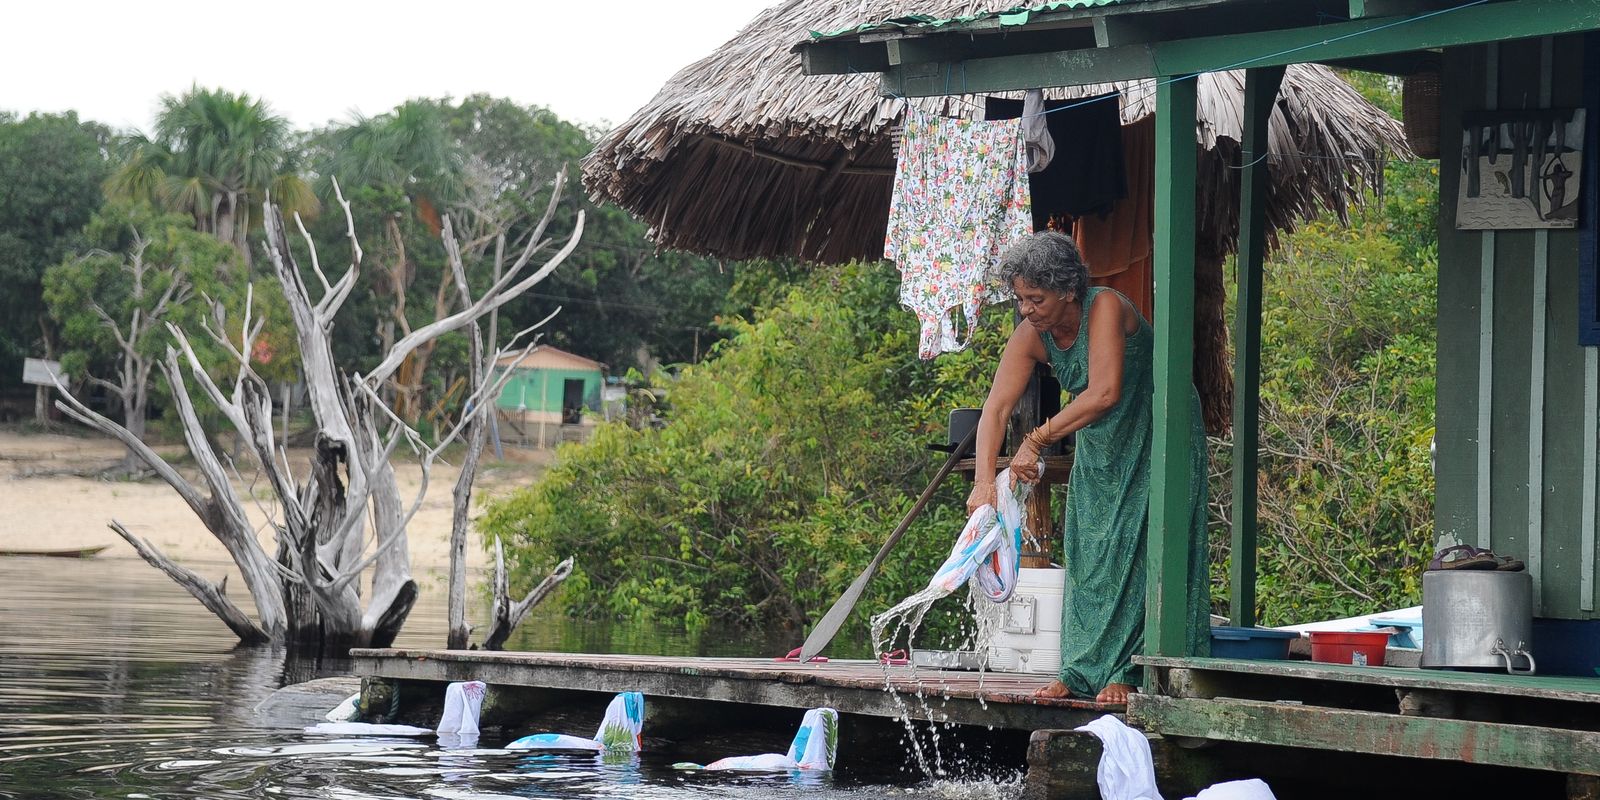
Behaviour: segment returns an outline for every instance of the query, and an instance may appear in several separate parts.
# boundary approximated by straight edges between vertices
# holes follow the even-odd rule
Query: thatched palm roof
[[[615,202],[651,225],[653,238],[665,247],[731,258],[791,257],[828,262],[881,256],[894,164],[890,134],[909,102],[930,113],[963,116],[981,115],[981,99],[969,96],[907,100],[880,97],[878,74],[804,76],[793,48],[814,30],[831,30],[912,13],[949,17],[999,10],[1015,0],[787,0],[761,13],[729,43],[673,76],[647,105],[607,135],[583,163],[583,181],[595,199]],[[1381,176],[1380,160],[1385,153],[1407,153],[1400,126],[1325,67],[1298,64],[1288,68],[1271,128],[1271,160],[1270,221],[1281,230],[1327,206],[1340,212]],[[1243,72],[1209,73],[1199,77],[1199,117],[1201,229],[1219,250],[1231,249],[1236,225],[1238,144],[1242,125]],[[1125,124],[1154,112],[1154,83],[1149,80],[1051,90],[1052,97],[1077,97],[1117,90],[1122,93]]]

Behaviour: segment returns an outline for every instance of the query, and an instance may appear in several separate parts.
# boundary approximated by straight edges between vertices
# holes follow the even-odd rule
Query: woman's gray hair
[[[1088,282],[1088,269],[1074,240],[1068,235],[1054,231],[1043,231],[1025,238],[1008,248],[1002,255],[996,269],[996,277],[1009,291],[1017,279],[1046,290],[1071,295],[1077,300],[1083,300]]]

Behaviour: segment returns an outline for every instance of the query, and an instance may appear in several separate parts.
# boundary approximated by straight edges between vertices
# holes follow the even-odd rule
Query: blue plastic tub
[[[1211,628],[1211,657],[1259,660],[1279,660],[1288,659],[1289,642],[1300,637],[1299,632],[1268,629],[1220,626]]]

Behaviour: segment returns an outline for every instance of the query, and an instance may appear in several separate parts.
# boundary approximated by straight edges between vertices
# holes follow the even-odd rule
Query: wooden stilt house
[[[1244,70],[1238,237],[1232,605],[1235,625],[1254,623],[1256,450],[1262,269],[1270,221],[1268,165],[1257,154],[1289,154],[1269,138],[1269,119],[1282,109],[1284,77],[1303,64],[1335,65],[1436,81],[1438,104],[1415,121],[1437,120],[1440,164],[1436,527],[1440,535],[1523,556],[1533,577],[1536,614],[1573,641],[1600,646],[1596,607],[1597,436],[1600,324],[1596,302],[1597,114],[1600,102],[1600,4],[1590,0],[1060,0],[996,13],[899,15],[798,41],[805,72],[815,74],[879,73],[882,93],[911,98],[1152,79],[1157,133],[1155,484],[1151,503],[1144,691],[1130,702],[1129,717],[1157,735],[1267,747],[1289,762],[1311,750],[1331,764],[1346,753],[1449,761],[1528,771],[1527,797],[1554,786],[1574,797],[1600,797],[1600,668],[1585,676],[1526,676],[1194,658],[1184,650],[1189,405],[1184,399],[1193,375],[1196,249],[1204,219],[1196,202],[1200,169],[1192,146],[1204,77],[1225,70]],[[1576,118],[1587,118],[1582,134],[1514,158],[1501,156]]]

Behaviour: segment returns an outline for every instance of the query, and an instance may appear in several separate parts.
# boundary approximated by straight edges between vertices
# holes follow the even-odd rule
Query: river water
[[[517,754],[500,750],[487,734],[477,750],[440,750],[428,739],[335,739],[264,727],[252,709],[280,686],[345,672],[340,664],[292,662],[273,649],[237,648],[226,629],[162,573],[130,558],[72,559],[0,558],[0,799],[117,798],[136,800],[263,798],[335,800],[397,800],[401,798],[648,798],[657,799],[922,796],[964,798],[1011,797],[1018,792],[1014,764],[979,763],[958,779],[928,780],[900,759],[853,759],[844,751],[834,776],[804,781],[788,776],[730,776],[672,770],[665,754],[608,764],[590,757]],[[777,652],[780,643],[718,633],[707,641],[657,629],[596,626],[546,614],[510,645],[515,649],[682,654],[739,654]],[[445,638],[441,591],[425,590],[396,646],[437,647]],[[781,751],[788,738],[777,734],[755,743]],[[221,574],[229,565],[220,565],[199,572]]]

